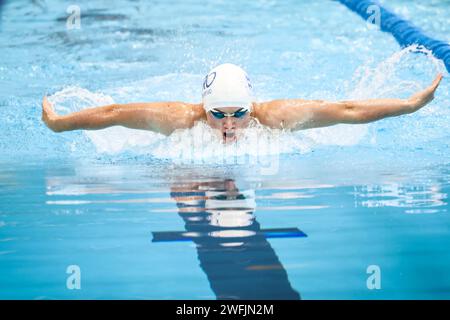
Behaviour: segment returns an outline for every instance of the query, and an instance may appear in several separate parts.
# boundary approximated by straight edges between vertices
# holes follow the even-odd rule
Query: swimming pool
[[[406,96],[429,83],[438,70],[446,70],[439,61],[412,48],[401,49],[392,36],[371,27],[344,6],[336,1],[212,1],[140,2],[118,1],[113,8],[108,1],[76,1],[81,11],[81,29],[67,29],[67,4],[54,1],[20,1],[0,1],[0,131],[0,299],[450,299],[450,228],[448,195],[450,191],[449,114],[449,82],[444,78],[432,104],[413,114],[365,125],[344,125],[289,134],[252,127],[245,139],[231,148],[208,142],[209,132],[200,125],[167,138],[158,134],[115,127],[104,130],[53,133],[41,123],[40,101],[47,92],[60,114],[110,102],[175,100],[200,101],[202,77],[212,66],[224,62],[238,63],[249,72],[259,100],[300,97],[307,99],[353,99]],[[447,1],[432,1],[425,6],[418,1],[395,0],[383,3],[413,22],[431,36],[449,42],[449,6]]]

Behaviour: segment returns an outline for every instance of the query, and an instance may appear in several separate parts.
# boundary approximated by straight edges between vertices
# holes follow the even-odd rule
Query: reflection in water
[[[153,241],[167,241],[192,240],[196,245],[201,268],[207,275],[211,288],[219,299],[300,299],[299,293],[292,288],[284,268],[266,237],[305,237],[306,235],[296,228],[282,229],[261,229],[254,215],[256,206],[254,190],[239,190],[232,179],[210,182],[194,183],[172,187],[171,197],[176,201],[180,216],[185,222],[186,232],[164,232],[154,233]]]
[[[29,285],[28,279],[37,272],[53,283],[59,283],[60,276],[51,278],[54,264],[36,257],[35,251],[65,262],[69,254],[72,261],[92,260],[89,272],[111,266],[116,268],[90,281],[91,288],[101,297],[134,297],[169,298],[204,297],[213,294],[220,299],[268,299],[272,298],[295,299],[301,298],[296,290],[301,290],[302,299],[382,298],[448,298],[449,279],[445,273],[450,265],[448,226],[448,215],[441,213],[448,209],[449,172],[415,172],[413,176],[377,174],[377,178],[347,178],[347,172],[315,178],[285,174],[264,179],[252,176],[248,172],[223,170],[162,167],[113,166],[109,164],[102,166],[52,166],[43,176],[41,167],[37,168],[38,175],[28,169],[4,168],[2,176],[6,182],[1,193],[6,212],[0,222],[5,254],[0,268],[4,279],[15,278],[17,261],[30,261],[23,278],[16,278],[17,288]],[[391,290],[370,291],[366,289],[366,268],[372,264],[388,267]],[[308,225],[308,232],[315,235],[310,239],[280,239],[275,247],[269,237],[306,237],[297,228],[267,229],[265,225],[276,225],[276,221],[288,227]],[[117,289],[105,294],[104,283],[109,283]],[[169,230],[173,232],[153,232],[153,243],[149,243],[149,231]],[[32,293],[17,293],[17,297],[33,297]],[[92,291],[82,291],[84,299],[91,297]],[[67,298],[63,290],[56,293],[55,297]],[[226,177],[238,177],[242,184],[230,180]],[[41,179],[45,179],[45,188],[38,188]],[[440,214],[422,214],[437,209]],[[255,188],[256,192],[244,188],[244,184]],[[403,213],[423,213],[413,217]],[[167,241],[187,241],[178,245]],[[45,286],[44,291],[51,292],[52,288]],[[200,280],[202,285],[191,285]],[[179,227],[181,218],[185,227]]]
[[[402,184],[393,183],[384,185],[367,185],[354,187],[355,195],[355,206],[366,207],[370,208],[375,207],[393,207],[406,208],[405,213],[433,213],[438,212],[442,209],[445,210],[446,202],[446,193],[442,192],[439,184],[402,185]]]

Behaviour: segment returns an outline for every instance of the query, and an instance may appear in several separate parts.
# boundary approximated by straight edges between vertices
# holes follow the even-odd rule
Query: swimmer
[[[42,105],[42,119],[49,128],[55,132],[60,132],[79,129],[94,130],[115,126],[123,126],[128,128],[148,130],[168,135],[178,129],[185,129],[193,127],[197,121],[204,121],[216,131],[225,144],[236,141],[246,127],[256,120],[261,124],[275,129],[298,130],[329,126],[339,124],[360,124],[372,122],[388,117],[398,116],[415,112],[433,100],[435,92],[442,78],[442,74],[438,74],[430,86],[406,99],[372,99],[356,101],[344,101],[334,102],[321,100],[281,99],[263,102],[255,102],[249,77],[244,70],[235,65],[227,63],[217,66],[208,73],[203,82],[202,103],[172,102],[160,102],[115,104],[91,108],[65,115],[58,115],[45,96]]]

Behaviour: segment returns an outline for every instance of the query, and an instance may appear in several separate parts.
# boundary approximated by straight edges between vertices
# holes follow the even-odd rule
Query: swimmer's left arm
[[[263,124],[273,128],[284,129],[297,130],[329,126],[341,123],[352,124],[359,124],[373,122],[388,117],[392,117],[415,112],[433,100],[435,92],[442,78],[440,73],[430,86],[423,90],[418,92],[407,99],[375,99],[356,101],[350,101],[332,102],[320,100],[302,100],[298,99],[278,100],[260,103],[255,103],[254,114],[257,119]]]

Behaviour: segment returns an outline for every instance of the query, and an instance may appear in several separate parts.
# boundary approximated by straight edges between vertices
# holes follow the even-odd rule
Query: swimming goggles
[[[232,113],[225,113],[221,111],[217,110],[214,109],[210,111],[213,116],[217,119],[222,119],[225,117],[231,117],[240,118],[244,116],[248,111],[248,109],[247,109],[242,108]]]

